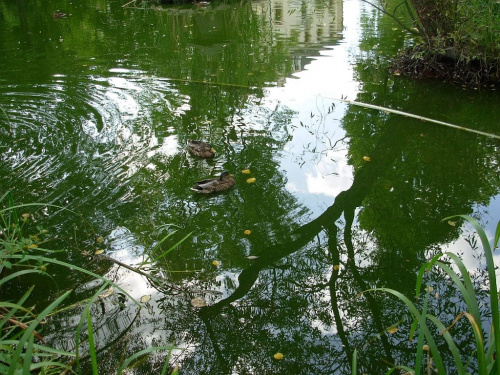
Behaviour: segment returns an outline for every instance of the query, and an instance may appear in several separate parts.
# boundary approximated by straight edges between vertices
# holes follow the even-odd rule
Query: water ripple
[[[7,176],[0,186],[2,190],[15,190],[24,197],[31,197],[36,201],[80,207],[98,207],[106,209],[138,201],[130,182],[141,173],[159,173],[158,180],[162,180],[161,171],[150,167],[152,158],[158,155],[167,158],[179,151],[172,125],[181,120],[178,115],[186,108],[187,98],[182,96],[165,80],[144,76],[142,72],[123,69],[114,69],[109,77],[93,75],[75,78],[61,74],[53,75],[48,82],[34,85],[21,84],[15,85],[0,82],[0,145],[2,153],[0,157],[0,172]],[[170,131],[157,122],[158,112],[169,126]]]

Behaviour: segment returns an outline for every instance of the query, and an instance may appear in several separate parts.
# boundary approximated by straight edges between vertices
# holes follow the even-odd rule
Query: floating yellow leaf
[[[340,269],[340,266],[338,265],[334,265],[333,268],[336,272],[337,271]]]
[[[200,308],[206,306],[206,301],[203,299],[199,297],[195,297],[195,298],[191,300],[191,305],[196,308]]]
[[[145,295],[141,297],[140,300],[141,303],[146,303],[150,301],[151,299],[151,295]]]
[[[102,236],[98,236],[100,237],[97,237],[96,242],[98,243],[102,243],[104,240]]]
[[[213,265],[217,267],[220,265],[220,262],[216,260],[213,260],[212,262],[212,266]]]
[[[244,231],[245,236],[246,235],[250,235],[251,234],[251,230],[248,229]]]
[[[274,354],[274,358],[277,360],[281,360],[285,357],[284,356],[282,353],[278,352],[279,353]]]
[[[248,169],[245,169],[241,171],[243,174],[249,174],[252,172]]]
[[[387,331],[389,334],[393,334],[397,332],[398,328],[396,327],[391,327],[387,329]]]
[[[104,250],[100,249],[99,249],[97,250],[96,250],[94,254],[97,255],[104,253]]]
[[[452,221],[448,221],[448,223],[449,225],[454,227],[455,225],[456,227],[456,223]]]
[[[354,299],[361,298],[359,297],[363,296],[363,292],[359,292],[361,293],[356,294],[354,298]]]
[[[114,293],[114,289],[113,287],[109,287],[109,288],[98,296],[101,300],[102,299],[106,298],[110,296]]]
[[[252,177],[253,178],[249,178],[245,181],[248,183],[254,183],[256,180],[256,178]]]
[[[364,155],[363,160],[367,161],[371,161],[371,158],[369,156],[365,156]]]

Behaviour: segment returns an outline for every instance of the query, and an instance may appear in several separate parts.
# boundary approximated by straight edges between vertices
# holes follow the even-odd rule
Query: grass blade
[[[353,353],[352,362],[352,375],[356,375],[357,373],[357,350],[355,349]]]
[[[172,346],[159,346],[155,347],[151,347],[146,349],[144,349],[136,353],[126,359],[125,360],[120,367],[117,372],[117,375],[121,375],[124,370],[128,367],[131,362],[143,355],[149,354],[155,351],[162,350],[168,350],[170,351],[175,348]]]
[[[454,360],[457,370],[457,375],[466,375],[466,372],[462,362],[462,359],[460,355],[460,351],[457,347],[449,331],[443,324],[439,319],[431,315],[427,315],[427,318],[431,320],[436,326],[440,331],[442,335],[447,343]]]
[[[441,374],[447,374],[444,365],[440,352],[428,327],[426,323],[426,317],[422,316],[415,305],[403,294],[395,290],[387,288],[376,288],[368,291],[380,291],[388,293],[393,295],[402,301],[408,308],[414,317],[418,322],[421,331],[422,331],[429,346],[438,371]],[[421,369],[417,368],[415,370],[415,374],[419,374]]]
[[[495,351],[497,356],[500,355],[500,319],[498,297],[498,292],[496,278],[496,273],[492,250],[485,232],[477,220],[466,215],[456,215],[459,217],[466,219],[472,225],[479,236],[484,250],[484,255],[486,259],[487,269],[490,285],[489,284],[490,301],[492,316],[492,323],[493,337],[490,341],[492,345],[495,345]],[[500,375],[500,361],[495,360],[496,373]],[[442,220],[448,220],[446,218]]]
[[[25,331],[22,337],[19,341],[18,346],[12,357],[12,362],[10,363],[15,364],[20,362],[21,355],[25,346],[25,344],[28,340],[33,334],[33,332],[40,322],[54,309],[66,298],[71,294],[71,290],[65,293],[58,298],[54,301],[48,306],[39,314],[38,313],[37,319],[33,321]],[[9,370],[8,375],[14,375],[16,372],[16,366],[14,365]]]
[[[159,256],[153,259],[151,262],[156,262],[167,255],[169,253],[176,248],[181,244],[190,236],[191,236],[191,232],[184,237]],[[153,249],[155,249],[159,247],[161,243],[169,237],[169,235],[166,236],[166,237],[162,239],[158,245]]]

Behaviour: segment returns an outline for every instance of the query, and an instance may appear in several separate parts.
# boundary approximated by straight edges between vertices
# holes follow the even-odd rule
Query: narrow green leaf
[[[136,353],[135,353],[126,359],[119,368],[117,372],[117,375],[121,375],[124,370],[128,367],[131,362],[143,355],[149,354],[155,351],[164,350],[168,350],[170,351],[176,347],[170,346],[158,346],[156,347],[152,347],[144,349]]]
[[[417,344],[417,349],[415,367],[415,374],[419,374],[420,372],[422,362],[424,355],[424,338],[425,334],[423,329],[420,329],[419,332]],[[429,296],[429,291],[427,290],[425,294],[423,309],[421,314],[422,318],[427,316],[427,312]]]
[[[91,276],[100,280],[104,282],[108,282],[108,280],[102,276],[78,266],[72,265],[62,261],[55,259],[37,256],[15,254],[11,257],[17,259],[33,260],[37,261],[40,260],[46,263],[50,263],[60,265],[64,267],[70,268]],[[113,283],[110,284],[114,287],[119,290],[130,298],[138,307],[142,307],[140,303],[136,300],[127,292],[118,285]]]
[[[357,350],[355,349],[353,353],[352,360],[352,375],[357,375]]]
[[[418,321],[420,328],[424,334],[431,351],[437,369],[439,373],[443,374],[447,374],[440,352],[428,327],[426,323],[426,318],[422,316],[414,304],[405,296],[401,293],[395,290],[387,288],[376,288],[368,291],[380,291],[389,293],[395,296],[401,300],[409,309],[412,314]],[[416,368],[415,370],[415,374],[419,374],[420,369]]]
[[[486,260],[489,280],[490,284],[489,287],[491,311],[493,312],[492,317],[492,328],[494,336],[494,344],[496,348],[496,354],[500,353],[500,319],[498,299],[498,291],[496,279],[496,273],[492,250],[485,232],[476,219],[466,215],[456,215],[465,219],[471,223],[478,234],[481,240]],[[500,361],[496,359],[495,364],[497,374],[500,374]]]
[[[90,354],[93,374],[98,375],[97,357],[93,331],[92,318],[90,312],[90,304],[88,304],[86,310],[87,328],[89,347]]]
[[[190,233],[176,243],[171,247],[156,258],[152,260],[152,262],[156,262],[160,259],[164,257],[173,250],[175,249],[188,238],[190,237],[192,233]],[[163,240],[155,247],[156,249],[163,241]]]
[[[498,246],[498,245],[500,238],[500,220],[497,224],[493,245],[493,247],[495,250]]]
[[[32,322],[24,332],[23,337],[19,340],[19,344],[13,355],[12,359],[12,363],[19,363],[20,358],[26,342],[32,336],[33,332],[39,324],[46,316],[50,312],[54,309],[66,298],[67,298],[72,291],[70,290],[65,293],[59,297],[48,306],[39,314],[38,313],[37,319]],[[14,366],[9,370],[8,375],[13,375],[16,373],[16,369]]]
[[[2,285],[12,279],[14,279],[22,276],[27,274],[36,273],[40,274],[44,273],[40,270],[38,269],[28,269],[30,270],[26,270],[18,271],[2,278],[1,280],[0,278],[0,285]]]
[[[33,356],[33,349],[34,337],[35,336],[31,335],[28,337],[25,354],[24,352],[23,354],[24,360],[23,373],[25,374],[29,374],[30,372],[31,363]]]
[[[457,370],[457,375],[466,375],[466,371],[463,365],[461,356],[460,355],[460,351],[456,345],[451,335],[442,322],[434,316],[431,315],[427,315],[427,318],[431,320],[442,334],[444,338],[447,343],[454,360],[455,365]]]

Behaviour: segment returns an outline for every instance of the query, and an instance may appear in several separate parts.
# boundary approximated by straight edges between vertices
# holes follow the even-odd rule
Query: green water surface
[[[93,309],[100,374],[113,374],[125,357],[153,345],[175,344],[169,363],[183,374],[350,374],[353,350],[358,350],[358,368],[366,374],[381,374],[393,364],[412,364],[417,343],[408,341],[409,315],[401,305],[384,294],[357,294],[373,287],[391,287],[413,297],[418,267],[437,250],[453,250],[463,255],[473,271],[476,266],[472,238],[459,221],[449,223],[441,219],[456,213],[478,217],[490,235],[500,216],[499,139],[340,101],[346,99],[400,110],[492,134],[500,134],[500,98],[496,91],[466,89],[449,83],[410,80],[388,72],[387,61],[412,40],[406,31],[361,1],[247,1],[161,7],[146,3],[117,0],[60,1],[50,0],[0,1],[0,195],[10,190],[17,203],[44,203],[54,205],[31,210],[33,225],[47,228],[61,259],[106,275],[137,299],[152,295],[141,311],[130,300],[121,306],[116,295]],[[37,285],[34,303],[41,307],[64,290],[73,289],[72,303],[92,295],[100,284],[78,273],[52,267],[46,280],[19,281],[7,291],[11,297],[33,282]],[[158,257],[189,233],[187,239],[153,265],[179,289],[157,288],[142,277],[92,255],[97,249],[129,265]],[[75,329],[82,310],[75,308],[53,317],[43,331],[47,343],[66,350],[75,350]],[[224,170],[233,174],[237,186],[226,192],[204,197],[189,190],[195,181],[219,175]],[[463,308],[447,285],[436,283],[435,289],[450,299],[435,299],[436,307],[452,318]],[[208,140],[217,151],[215,158],[205,160],[187,153],[187,139]],[[158,374],[166,356],[162,351],[136,367],[136,374]],[[465,327],[456,329],[464,354],[472,351],[471,334]],[[201,308],[191,306],[196,297],[208,305]],[[383,333],[397,323],[397,333]],[[162,237],[176,231],[160,245]],[[282,352],[282,361],[272,357]]]

